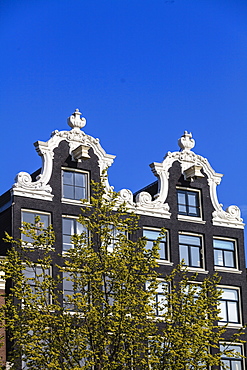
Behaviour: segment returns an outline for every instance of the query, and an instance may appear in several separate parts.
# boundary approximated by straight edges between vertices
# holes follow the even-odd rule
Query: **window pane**
[[[165,243],[161,242],[160,242],[159,246],[160,250],[159,249],[160,259],[166,259],[166,247]]]
[[[35,215],[40,217],[40,223],[41,223],[40,227],[45,228],[47,228],[49,225],[49,216],[47,215],[41,214],[37,214]]]
[[[222,297],[223,299],[227,300],[231,300],[238,301],[238,294],[237,290],[233,289],[229,289],[226,288],[222,289],[223,290]]]
[[[198,213],[198,209],[195,207],[189,206],[188,209],[189,215],[197,215]]]
[[[191,266],[196,267],[200,267],[201,263],[200,262],[200,252],[199,248],[195,247],[193,247],[190,249],[191,253]]]
[[[74,220],[72,219],[67,218],[63,218],[62,222],[63,226],[63,234],[72,235],[75,233],[74,230]]]
[[[184,205],[179,204],[178,207],[179,214],[180,213],[185,213],[186,214],[187,213],[186,208],[186,206]]]
[[[234,322],[237,323],[238,321],[238,310],[237,303],[235,302],[228,301],[228,312],[229,320],[230,322]]]
[[[78,222],[76,222],[76,232],[77,234],[81,234],[86,231],[86,230],[85,226],[84,226]]]
[[[200,246],[201,244],[201,238],[196,236],[186,235],[180,234],[179,237],[179,243],[185,244],[188,245],[193,245]]]
[[[213,244],[214,248],[221,249],[230,250],[234,250],[234,242],[232,241],[222,240],[218,239],[214,239]]]
[[[82,173],[75,173],[77,172],[74,173],[75,179],[75,186],[84,187],[85,187],[86,183],[85,185],[85,177],[86,175]]]
[[[225,266],[230,267],[234,267],[234,257],[233,252],[228,251],[224,251]]]
[[[184,193],[177,192],[179,193],[177,193],[178,199],[178,204],[182,204],[185,205],[186,203],[186,197]]]
[[[183,258],[184,259],[185,265],[189,265],[188,252],[188,247],[181,245],[180,246],[180,260],[181,262]]]
[[[159,236],[159,231],[152,230],[148,230],[144,229],[143,232],[143,236],[144,236],[148,239],[152,240],[156,240]]]
[[[219,266],[223,266],[223,252],[220,250],[214,250],[214,261],[215,265]]]
[[[63,188],[63,197],[71,199],[74,199],[74,188],[72,186],[68,185],[64,185]]]
[[[188,205],[193,206],[197,206],[197,194],[195,193],[196,194],[191,193],[188,193]]]
[[[219,316],[221,319],[221,321],[225,321],[225,322],[227,321],[227,317],[226,302],[222,301],[224,302],[220,302],[219,305],[220,312]]]
[[[63,171],[63,184],[72,185],[74,184],[73,174],[74,174],[73,172],[65,171]]]
[[[32,223],[34,224],[35,216],[35,214],[34,213],[22,211],[22,220],[23,222]]]
[[[85,196],[85,188],[77,187],[75,187],[75,198],[73,199],[78,200],[87,198]]]
[[[152,249],[153,245],[153,242],[151,241],[147,241],[146,244],[146,248],[148,249]]]
[[[232,368],[231,366],[231,370],[242,370],[242,361],[236,360],[232,360],[231,362]]]

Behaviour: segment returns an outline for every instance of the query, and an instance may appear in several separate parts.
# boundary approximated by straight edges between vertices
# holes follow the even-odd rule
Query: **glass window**
[[[202,260],[201,256],[202,252],[202,240],[201,236],[190,235],[180,234],[179,237],[179,245],[180,257],[180,261],[184,260],[185,265],[188,266],[193,267],[197,267],[201,268],[202,266]]]
[[[119,230],[118,228],[113,225],[108,225],[108,226],[110,230],[110,235],[111,237],[110,242],[107,246],[107,248],[108,252],[112,252],[114,248],[114,247],[119,240],[119,236],[122,234],[127,236],[127,232],[123,230]]]
[[[224,288],[220,288],[222,291],[222,296],[220,299],[219,307],[220,311],[221,311],[219,315],[221,318],[220,322],[227,323],[239,324],[240,322],[239,305],[239,293],[238,289]]]
[[[25,222],[32,224],[38,227],[36,229],[36,233],[38,236],[41,232],[41,228],[45,228],[45,229],[49,226],[50,222],[50,214],[41,213],[34,211],[26,211],[22,210],[21,214],[22,218],[22,223]],[[22,240],[28,242],[32,243],[32,238],[29,237],[22,234]],[[40,219],[39,223],[35,222],[36,217],[39,217]]]
[[[73,298],[74,294],[79,293],[84,293],[88,291],[87,286],[82,287],[80,283],[81,281],[80,277],[81,275],[79,273],[75,275],[67,271],[63,271],[63,304],[66,309],[74,311],[73,310],[75,309],[75,305],[73,301]],[[82,300],[77,297],[79,303],[83,303],[80,301]]]
[[[215,238],[213,241],[214,253],[214,262],[215,266],[219,266],[229,268],[236,268],[236,262],[235,247],[235,243],[234,241]]]
[[[220,345],[220,351],[222,352],[225,350],[234,351],[234,356],[236,357],[230,357],[226,355],[222,354],[221,359],[223,362],[225,366],[225,368],[227,368],[230,370],[243,370],[243,358],[241,357],[242,353],[242,346],[240,345]],[[221,367],[221,370],[223,370],[223,367]]]
[[[77,221],[78,220],[74,218],[64,217],[62,219],[63,245],[63,248],[61,249],[65,252],[74,246],[73,245],[71,239],[71,238],[74,234],[78,234],[87,233],[87,229]]]
[[[40,293],[42,296],[44,292],[45,294],[47,303],[51,302],[50,301],[50,294],[49,292],[45,292],[46,288],[42,284],[44,281],[45,275],[50,275],[50,269],[44,269],[40,266],[38,265],[34,265],[32,266],[26,266],[24,270],[23,271],[25,277],[26,277],[27,281],[31,288],[31,290],[34,295]]]
[[[178,210],[178,214],[183,215],[195,217],[200,217],[199,195],[199,192],[195,191],[183,190],[177,189],[177,198]]]
[[[160,235],[160,231],[156,230],[147,229],[143,229],[143,235],[147,240],[146,247],[147,249],[151,249],[152,248],[155,241],[157,240]],[[166,260],[168,259],[167,252],[167,235],[163,235],[159,243],[159,245],[160,251],[159,249],[160,259],[162,260]]]
[[[63,198],[65,198],[75,200],[88,199],[88,174],[86,173],[71,171],[67,171],[63,170],[62,173],[62,193]]]
[[[168,283],[163,282],[165,281],[160,281],[158,284],[156,291],[151,301],[151,305],[153,306],[155,313],[156,316],[162,316],[167,310],[167,293],[169,288]],[[147,282],[146,284],[147,290],[149,286],[151,284]]]

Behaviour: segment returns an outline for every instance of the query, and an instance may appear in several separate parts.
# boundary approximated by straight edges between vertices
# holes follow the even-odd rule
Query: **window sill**
[[[242,271],[235,268],[227,268],[218,266],[214,266],[215,271],[223,272],[232,273],[238,274],[242,274]]]
[[[224,322],[218,322],[218,325],[221,326],[227,326],[227,328],[231,328],[236,329],[236,328],[238,329],[243,328],[243,325],[241,323],[237,324]]]
[[[196,217],[181,215],[177,215],[177,219],[180,221],[184,221],[196,223],[203,224],[207,223],[205,222],[207,221],[203,221],[200,217]]]
[[[190,272],[195,272],[204,274],[208,274],[210,272],[202,268],[195,268],[187,266],[184,266],[182,267]]]
[[[66,198],[62,198],[61,201],[63,203],[75,205],[79,205],[79,206],[84,205],[88,205],[91,204],[87,201],[86,203],[84,203],[80,200],[75,200]]]
[[[174,263],[167,260],[157,259],[156,262],[160,265],[164,265],[173,266],[174,264]]]

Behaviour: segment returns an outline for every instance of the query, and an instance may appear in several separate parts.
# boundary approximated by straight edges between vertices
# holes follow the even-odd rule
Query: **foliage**
[[[138,229],[138,218],[127,210],[124,204],[118,204],[117,193],[111,192],[105,193],[104,182],[92,184],[93,194],[90,200],[90,205],[85,202],[78,220],[85,228],[86,232],[72,237],[74,247],[60,257],[61,264],[54,265],[54,233],[51,227],[43,230],[38,217],[33,224],[24,223],[21,231],[25,238],[17,241],[7,234],[6,239],[11,245],[7,257],[1,264],[9,290],[5,305],[0,310],[12,345],[9,360],[13,364],[11,370],[19,369],[22,364],[23,369],[56,370],[119,370],[123,369],[140,370],[148,369],[169,370],[206,369],[208,365],[219,364],[220,353],[210,354],[209,347],[218,348],[218,344],[227,328],[217,325],[219,311],[217,305],[220,294],[215,288],[219,278],[215,276],[204,280],[198,289],[197,277],[189,275],[181,264],[171,274],[165,277],[164,294],[163,302],[155,303],[153,299],[158,286],[158,275],[156,271],[159,245],[159,238],[151,251],[145,248],[146,242],[143,237],[135,241],[135,234]],[[65,296],[62,289],[67,285],[73,287],[73,292],[68,290]],[[160,316],[155,316],[158,309]]]

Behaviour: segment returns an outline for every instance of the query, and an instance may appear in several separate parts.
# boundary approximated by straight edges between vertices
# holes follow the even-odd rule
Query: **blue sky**
[[[109,172],[110,183],[118,190],[129,187],[133,192],[155,180],[148,165],[152,162],[161,162],[166,152],[178,149],[177,140],[185,130],[191,131],[196,142],[195,152],[207,157],[215,170],[225,175],[218,189],[219,201],[226,207],[232,204],[238,205],[247,220],[246,180],[247,135],[247,0],[89,0],[1,0],[0,39],[2,52],[0,73],[1,165],[0,194],[11,187],[16,174],[21,171],[33,172],[42,164],[32,145],[36,140],[48,141],[51,131],[67,129],[66,119],[78,107],[88,121],[84,132],[99,138],[106,152],[118,156]]]

